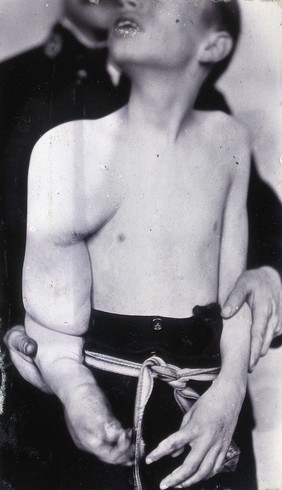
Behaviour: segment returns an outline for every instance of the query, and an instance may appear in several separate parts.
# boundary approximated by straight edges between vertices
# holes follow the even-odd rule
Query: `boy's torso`
[[[93,276],[92,304],[96,309],[126,314],[145,315],[161,314],[165,316],[178,317],[189,317],[195,304],[206,304],[217,300],[219,258],[225,205],[231,181],[234,164],[223,134],[216,134],[217,117],[198,113],[193,124],[174,142],[166,144],[140,132],[129,131],[120,112],[99,122],[89,122],[84,128],[84,173],[89,183],[87,187],[85,229]],[[83,232],[83,218],[79,223],[81,236]]]

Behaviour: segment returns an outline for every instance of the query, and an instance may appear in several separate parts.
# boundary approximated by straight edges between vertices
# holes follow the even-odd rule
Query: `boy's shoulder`
[[[204,110],[200,116],[201,127],[206,137],[206,150],[212,153],[219,163],[226,163],[232,161],[244,161],[246,166],[249,165],[251,152],[251,141],[249,132],[246,126],[236,117],[220,111],[204,112]]]
[[[31,165],[36,159],[36,167],[38,172],[42,171],[45,166],[49,171],[52,167],[56,170],[67,171],[68,175],[72,170],[73,165],[78,165],[81,167],[88,164],[91,159],[91,164],[100,163],[112,150],[116,140],[119,136],[119,132],[122,125],[122,117],[121,110],[100,119],[94,120],[79,120],[67,122],[59,125],[46,132],[38,141],[34,147],[31,160]]]
[[[96,143],[98,141],[101,146],[101,136],[108,140],[109,136],[114,137],[118,132],[123,122],[123,109],[121,109],[109,115],[99,119],[86,119],[70,121],[56,126],[43,134],[36,144],[36,147],[40,147],[42,148],[58,146],[61,148],[66,148],[76,146],[83,143],[92,142]]]
[[[221,141],[225,147],[237,145],[250,146],[250,137],[249,132],[247,128],[242,121],[239,120],[236,116],[227,114],[221,111],[212,111],[204,113],[205,123],[207,127],[210,134],[215,141],[221,140]]]
[[[202,143],[201,150],[205,156],[208,168],[218,169],[221,176],[225,177],[227,182],[247,182],[249,178],[252,148],[249,132],[245,125],[236,117],[219,111],[203,112],[198,115],[200,124],[199,126]]]
[[[116,194],[111,195],[111,185],[115,174],[109,168],[108,160],[112,150],[112,140],[117,136],[119,115],[115,112],[113,115],[97,120],[81,120],[65,123],[54,128],[44,134],[36,144],[32,153],[29,174],[29,184],[28,188],[30,208],[33,215],[38,214],[37,223],[48,221],[55,231],[51,234],[66,237],[70,235],[69,230],[75,230],[76,236],[83,236],[89,234],[110,216],[117,203],[117,198]],[[74,203],[76,203],[76,212],[74,212]],[[103,197],[109,195],[108,200]],[[38,212],[33,210],[37,208]]]

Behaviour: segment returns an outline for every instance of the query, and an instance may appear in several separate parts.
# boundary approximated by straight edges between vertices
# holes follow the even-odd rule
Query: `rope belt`
[[[203,381],[213,381],[217,376],[220,370],[220,367],[210,368],[186,368],[182,369],[167,363],[159,357],[153,356],[145,360],[142,364],[103,354],[85,351],[85,361],[87,365],[105,371],[126,376],[136,377],[138,380],[134,412],[134,427],[133,429],[135,448],[134,477],[136,490],[142,490],[142,485],[139,466],[140,460],[144,454],[144,443],[142,437],[142,425],[145,408],[152,392],[155,377],[169,384],[174,391],[174,396],[176,401],[183,412],[186,413],[200,396],[194,389],[190,388],[187,384],[190,380]],[[234,442],[232,442],[227,454],[225,464],[221,471],[234,471],[239,457],[239,451]]]
[[[0,415],[3,415],[6,396],[6,392],[7,376],[5,366],[5,356],[4,352],[1,351],[1,346],[0,349]]]

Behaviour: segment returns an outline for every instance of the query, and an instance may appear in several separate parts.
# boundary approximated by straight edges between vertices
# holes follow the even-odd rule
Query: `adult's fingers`
[[[229,318],[235,315],[236,313],[242,306],[247,299],[250,291],[246,279],[243,274],[238,280],[235,285],[235,286],[228,296],[221,310],[221,314],[223,318]]]
[[[261,352],[261,356],[265,356],[267,353],[270,347],[271,343],[275,337],[275,333],[278,327],[279,323],[279,318],[275,311],[274,311],[271,316],[268,322],[268,328],[267,328]]]
[[[259,300],[259,298],[255,298],[253,303],[252,314],[252,324],[251,347],[251,352],[249,364],[249,372],[253,372],[253,371],[259,360],[262,354],[264,344],[266,337],[267,333],[268,337],[273,335],[273,330],[270,331],[269,326],[269,319],[272,313],[270,305],[265,304],[265,302]]]

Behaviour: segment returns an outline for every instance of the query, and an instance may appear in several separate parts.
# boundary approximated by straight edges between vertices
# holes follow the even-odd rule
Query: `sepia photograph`
[[[281,144],[282,0],[0,0],[0,490],[282,490],[282,148]]]

